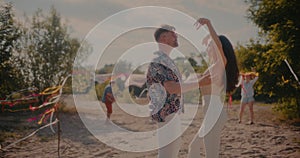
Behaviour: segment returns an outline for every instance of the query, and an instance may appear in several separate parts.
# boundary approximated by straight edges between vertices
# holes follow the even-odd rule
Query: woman
[[[200,152],[201,140],[204,144],[205,153],[206,157],[211,158],[219,157],[220,137],[222,128],[223,128],[227,118],[227,114],[223,106],[222,97],[226,87],[226,93],[229,94],[236,88],[235,86],[238,82],[239,71],[237,65],[236,57],[232,46],[229,40],[224,36],[218,36],[215,31],[211,23],[208,19],[204,18],[200,18],[196,23],[198,30],[202,25],[206,25],[209,31],[211,40],[208,44],[209,39],[205,38],[204,43],[207,44],[208,42],[207,51],[209,58],[212,63],[210,67],[203,73],[203,79],[210,78],[211,82],[209,85],[200,85],[202,97],[202,101],[205,117],[203,121],[202,125],[198,133],[192,141],[189,148],[189,153],[188,157],[192,158],[196,158],[200,157],[201,150]]]
[[[241,86],[241,97],[242,95],[241,102],[239,116],[239,123],[241,123],[245,107],[246,107],[247,104],[249,106],[250,116],[250,120],[249,124],[251,125],[254,124],[253,119],[254,121],[254,116],[253,105],[255,100],[253,96],[254,96],[254,91],[253,87],[255,83],[258,79],[258,75],[254,72],[249,72],[251,73],[246,73],[241,75],[240,83],[236,86]]]

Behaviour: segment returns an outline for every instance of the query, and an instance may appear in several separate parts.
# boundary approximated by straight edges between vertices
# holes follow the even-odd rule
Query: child
[[[239,117],[239,123],[243,122],[242,121],[242,118],[244,110],[247,104],[249,106],[250,114],[250,120],[249,125],[254,124],[253,120],[254,118],[253,106],[254,100],[255,102],[253,95],[254,97],[254,91],[253,86],[254,84],[257,80],[258,79],[258,75],[256,73],[253,72],[247,73],[241,75],[241,79],[239,85],[241,85],[241,94],[242,98],[241,99],[241,103]]]

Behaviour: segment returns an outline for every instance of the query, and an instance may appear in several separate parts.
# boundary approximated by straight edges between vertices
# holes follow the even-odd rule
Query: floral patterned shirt
[[[171,114],[177,112],[181,109],[183,113],[183,104],[182,98],[184,97],[180,94],[171,94],[166,91],[163,85],[165,81],[173,81],[181,83],[181,76],[175,64],[169,56],[162,52],[158,51],[158,52],[153,53],[159,57],[154,58],[149,65],[147,75],[147,83],[148,91],[150,99],[150,103],[151,115],[153,119],[159,122],[164,122],[166,117]]]

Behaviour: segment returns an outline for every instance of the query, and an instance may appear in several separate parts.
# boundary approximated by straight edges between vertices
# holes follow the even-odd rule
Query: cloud
[[[80,0],[59,0],[65,3],[74,4],[83,4],[88,2],[81,0]],[[91,1],[92,0],[90,0],[90,1]]]
[[[144,6],[155,6],[166,7],[176,9],[181,11],[187,14],[189,14],[191,13],[185,4],[186,1],[184,0],[150,0],[152,1],[146,0],[110,0],[110,2],[124,7],[126,8],[130,8]]]
[[[74,17],[70,17],[66,19],[69,22],[66,24],[70,25],[72,32],[71,32],[73,36],[78,37],[79,37],[83,38],[88,32],[90,30],[96,25],[94,20],[89,19],[85,19]]]
[[[128,8],[132,7],[145,6],[178,6],[182,5],[183,0],[150,0],[152,1],[146,0],[126,0],[128,1],[124,0],[111,0],[112,3],[118,4]]]
[[[202,8],[208,8],[214,10],[216,10],[228,13],[235,14],[244,14],[248,7],[249,6],[242,1],[240,0],[200,0],[198,1],[194,1],[195,5],[196,5]]]
[[[235,42],[231,44],[235,45],[234,46],[238,43],[237,42],[242,43],[248,41],[249,39],[250,38],[254,38],[258,36],[258,31],[253,25],[252,27],[249,23],[249,25],[245,26],[242,28],[235,30],[231,30],[231,31],[224,33],[227,34],[233,42],[234,40]],[[249,36],[249,35],[253,35],[250,37]]]
[[[53,5],[61,15],[62,19],[67,19],[68,23],[74,30],[74,36],[82,38],[95,26],[100,22],[106,18],[125,9],[129,9],[129,8],[149,5],[154,6],[159,6],[173,8],[183,12],[195,18],[203,16],[207,17],[211,19],[218,33],[228,33],[233,37],[233,44],[241,40],[248,39],[255,36],[251,30],[255,30],[247,22],[245,18],[246,10],[248,6],[243,1],[237,0],[191,0],[187,1],[183,0],[141,0],[91,0],[87,1],[77,0],[28,0],[24,1],[16,0],[12,0],[19,19],[23,15],[24,11],[29,17],[40,7],[47,14],[50,7]],[[243,36],[239,36],[236,30],[240,30]],[[148,17],[143,20],[151,19],[156,17]]]

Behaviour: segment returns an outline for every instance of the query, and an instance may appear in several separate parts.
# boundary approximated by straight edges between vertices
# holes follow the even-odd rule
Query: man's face
[[[177,34],[173,31],[169,31],[161,34],[161,38],[160,42],[164,44],[166,44],[174,48],[177,47],[178,47]]]

